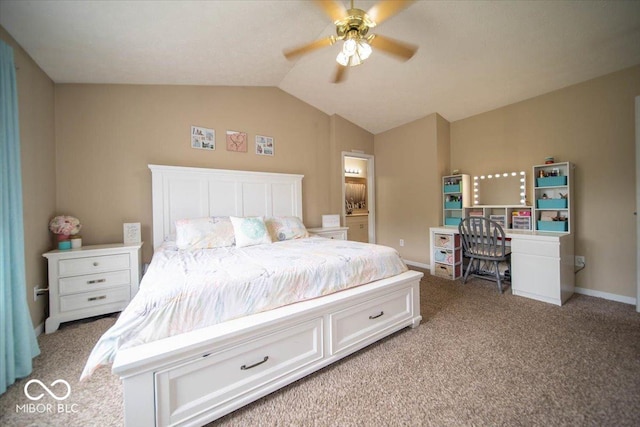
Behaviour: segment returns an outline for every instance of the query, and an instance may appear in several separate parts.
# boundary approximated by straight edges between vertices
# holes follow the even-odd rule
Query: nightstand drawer
[[[129,260],[130,258],[128,254],[119,254],[115,255],[110,255],[69,259],[64,259],[59,261],[59,276],[71,276],[85,274],[89,274],[107,271],[121,270],[129,268]]]
[[[130,291],[128,286],[98,291],[65,296],[60,297],[60,311],[64,312],[89,308],[109,304],[122,303],[123,309],[130,300]]]
[[[130,284],[130,270],[120,270],[122,271],[108,272],[89,275],[76,276],[61,278],[59,281],[59,294],[64,295],[82,292],[86,292],[115,287],[118,286]]]

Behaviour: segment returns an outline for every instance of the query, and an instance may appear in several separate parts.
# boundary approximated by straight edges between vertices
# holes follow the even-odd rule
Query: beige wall
[[[445,173],[449,156],[448,123],[436,113],[380,134],[375,135],[376,181],[376,223],[377,243],[396,248],[404,259],[422,264],[429,264],[429,227],[440,223],[442,215],[440,189],[439,183],[441,175]],[[399,246],[400,239],[404,239],[404,247]]]
[[[522,102],[452,123],[451,128],[451,166],[473,175],[505,170],[526,170],[529,190],[528,201],[532,201],[531,191],[532,165],[544,163],[545,156],[552,156],[558,161],[569,161],[575,164],[573,226],[576,233],[575,253],[586,257],[586,268],[575,276],[578,287],[636,298],[636,244],[635,185],[634,97],[640,95],[640,65],[632,68],[611,74]]]
[[[122,222],[141,222],[144,240],[143,257],[147,263],[151,257],[151,182],[148,163],[303,174],[303,205],[305,225],[320,226],[322,214],[339,211],[341,204],[341,151],[355,149],[372,153],[374,136],[340,117],[327,115],[276,88],[97,85],[56,85],[57,207],[59,211],[79,217],[83,223],[83,244],[93,244],[122,241]],[[189,134],[191,124],[216,129],[216,151],[190,149]],[[237,130],[249,132],[250,144],[248,153],[227,152],[224,143],[225,130]],[[258,156],[254,152],[253,139],[256,133],[275,137],[275,157]]]
[[[4,29],[0,26],[0,38],[14,49],[14,60],[18,69],[16,73],[17,78],[21,148],[21,165],[22,171],[26,290],[26,294],[33,325],[37,326],[44,322],[47,296],[40,297],[37,302],[33,301],[33,286],[46,287],[47,281],[46,260],[42,257],[43,253],[51,249],[51,237],[48,231],[48,220],[55,215],[55,181],[54,104],[54,84],[48,77]]]

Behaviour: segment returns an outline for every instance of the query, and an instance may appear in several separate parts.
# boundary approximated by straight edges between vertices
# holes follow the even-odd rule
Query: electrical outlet
[[[399,244],[401,247],[404,247],[404,239],[400,239]]]
[[[581,267],[586,266],[585,257],[583,256],[575,256],[575,265]]]

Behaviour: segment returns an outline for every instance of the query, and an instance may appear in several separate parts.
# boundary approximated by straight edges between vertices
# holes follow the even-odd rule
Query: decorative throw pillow
[[[176,244],[179,249],[204,249],[233,246],[235,240],[234,229],[229,217],[204,217],[206,218],[184,219],[176,220]]]
[[[302,222],[298,217],[291,216],[289,217],[269,217],[265,219],[265,223],[269,232],[272,241],[280,241],[304,238],[309,237],[308,231]]]
[[[236,246],[241,247],[271,243],[272,241],[267,230],[263,217],[230,217],[235,234]]]

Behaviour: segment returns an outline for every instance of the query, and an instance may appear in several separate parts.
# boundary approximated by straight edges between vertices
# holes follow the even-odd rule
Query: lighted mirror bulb
[[[511,174],[512,176],[516,176],[518,174],[516,172],[512,172]]]
[[[503,173],[503,177],[508,177],[508,173]]]
[[[357,50],[361,60],[365,60],[371,55],[372,51],[372,50],[370,46],[367,42],[363,41],[362,41],[358,43],[358,48]]]
[[[356,50],[357,46],[356,40],[352,39],[348,39],[344,42],[342,51],[345,55],[350,56],[354,54]]]
[[[479,191],[478,188],[474,188],[474,192],[478,193],[477,192]]]
[[[523,192],[519,194],[521,195],[520,196],[524,197],[525,195],[525,193]]]
[[[492,178],[492,175],[488,175],[487,178],[490,179]]]
[[[524,182],[523,183],[526,181],[524,180],[526,179],[522,178],[521,177],[520,182]]]
[[[520,175],[525,175],[525,173],[526,172],[522,171],[521,170]]]
[[[480,179],[485,179],[485,176],[481,176]]]

